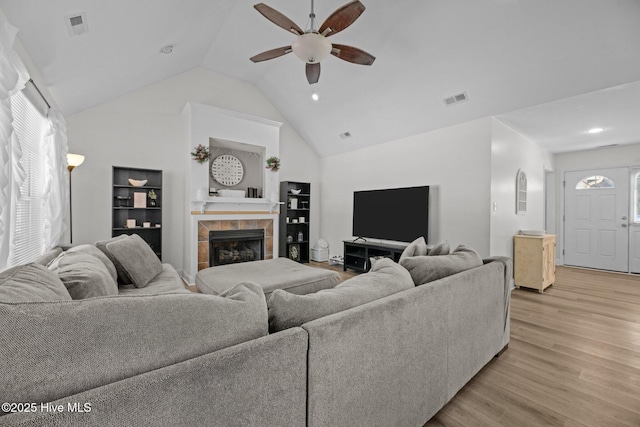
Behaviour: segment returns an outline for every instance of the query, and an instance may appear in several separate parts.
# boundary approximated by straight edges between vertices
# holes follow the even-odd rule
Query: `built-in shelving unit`
[[[279,256],[293,259],[302,263],[308,263],[310,254],[309,247],[311,196],[310,192],[311,184],[302,182],[284,181],[280,183],[280,200],[282,204],[279,219]],[[293,194],[292,190],[296,192],[299,190],[299,194]]]
[[[162,188],[162,170],[131,168],[114,166],[112,184],[113,188],[112,203],[112,237],[124,234],[138,234],[148,243],[160,259],[162,258],[162,203],[163,199]],[[141,180],[148,180],[144,186],[132,186],[128,179]],[[135,221],[135,226],[128,226],[128,222]],[[154,200],[149,193],[157,195]]]

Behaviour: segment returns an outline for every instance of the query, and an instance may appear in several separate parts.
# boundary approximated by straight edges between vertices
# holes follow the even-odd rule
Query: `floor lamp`
[[[68,167],[69,177],[69,203],[70,209],[69,213],[70,213],[69,219],[70,235],[70,243],[72,243],[72,194],[71,177],[71,173],[74,168],[82,164],[85,158],[83,155],[69,153],[67,156]]]

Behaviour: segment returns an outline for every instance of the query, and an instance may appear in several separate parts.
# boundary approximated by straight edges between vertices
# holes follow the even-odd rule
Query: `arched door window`
[[[575,187],[576,190],[605,189],[615,188],[614,182],[609,178],[605,176],[597,175],[586,177],[579,180]]]

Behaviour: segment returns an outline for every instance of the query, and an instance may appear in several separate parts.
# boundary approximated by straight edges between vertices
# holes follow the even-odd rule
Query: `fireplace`
[[[209,231],[209,265],[213,266],[260,260],[264,260],[264,245],[265,233],[264,229],[241,229],[237,230],[213,230]]]

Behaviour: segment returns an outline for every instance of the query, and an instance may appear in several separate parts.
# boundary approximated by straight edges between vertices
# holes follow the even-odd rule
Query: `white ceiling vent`
[[[347,139],[352,137],[352,135],[351,133],[347,131],[347,132],[342,133],[339,135],[341,139]]]
[[[88,30],[87,22],[85,13],[79,13],[65,16],[65,20],[69,34],[72,37],[86,33]]]
[[[462,93],[458,94],[445,98],[444,97],[444,102],[447,106],[466,101],[469,99],[467,94],[464,92]]]

